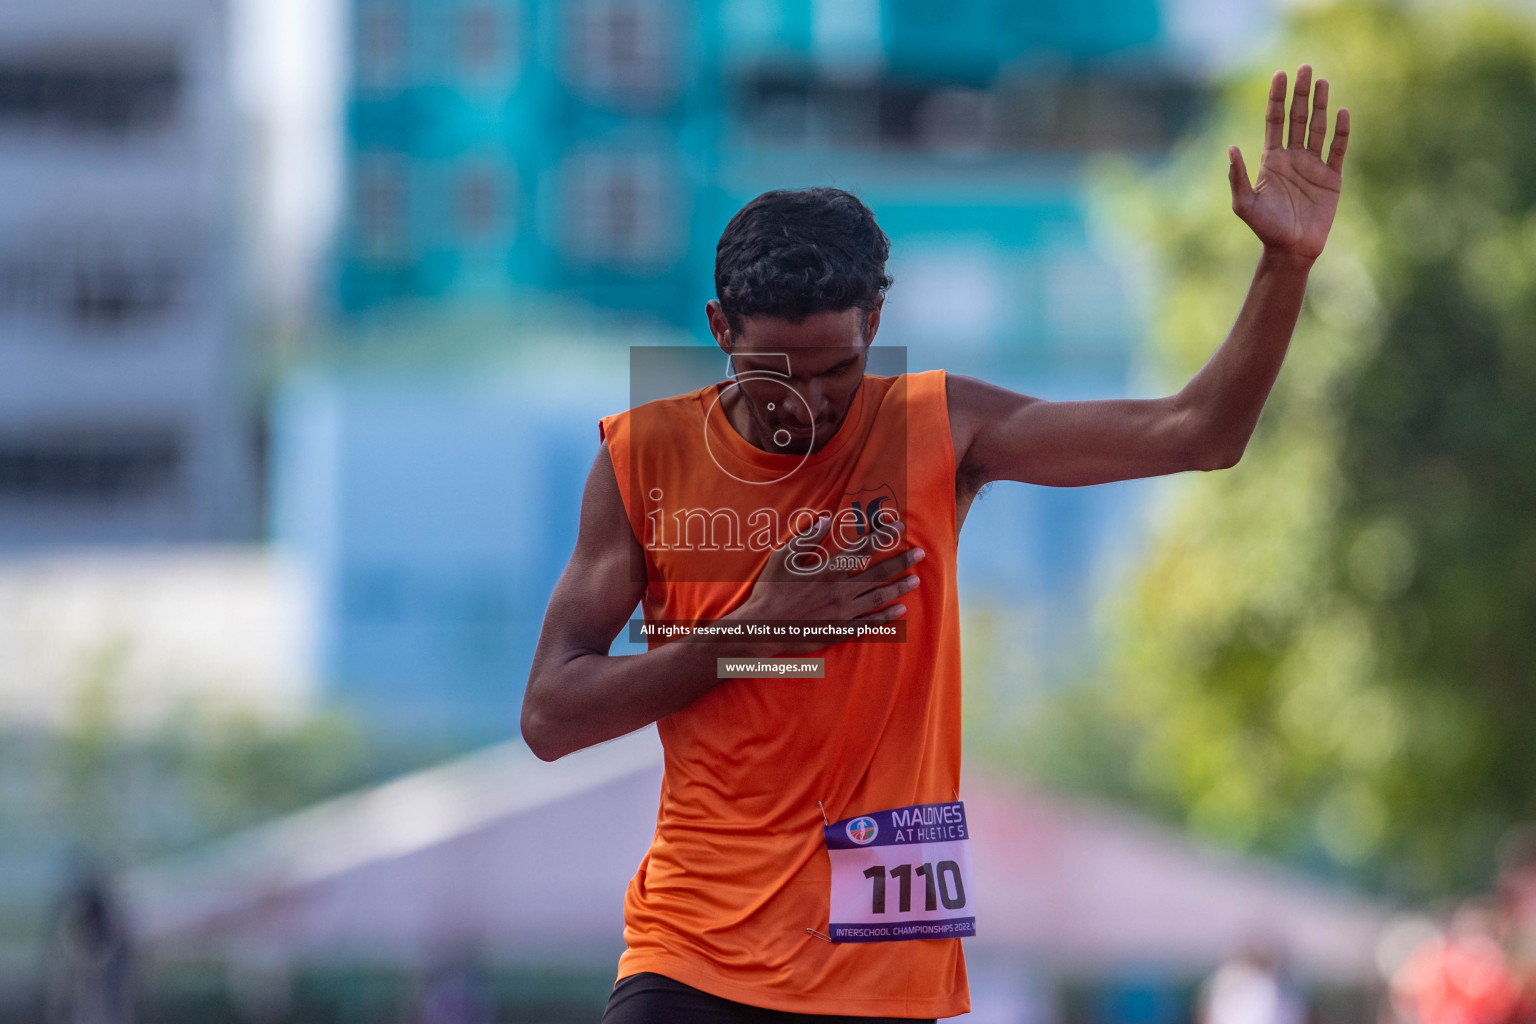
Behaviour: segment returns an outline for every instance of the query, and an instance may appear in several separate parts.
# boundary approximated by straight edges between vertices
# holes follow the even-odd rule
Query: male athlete
[[[1068,487],[1237,464],[1289,346],[1311,265],[1321,253],[1336,212],[1350,119],[1340,109],[1326,160],[1328,86],[1299,68],[1284,141],[1286,75],[1272,78],[1260,172],[1252,184],[1238,148],[1229,149],[1232,208],[1264,244],[1255,277],[1233,328],[1210,360],[1177,395],[1151,400],[1047,402],[943,371],[885,376],[864,372],[881,316],[889,242],[861,201],[837,189],[766,192],[734,215],[717,245],[716,299],[706,304],[709,326],[735,378],[602,419],[602,445],[586,482],[576,550],[552,597],[526,691],[521,726],[528,745],[546,761],[657,722],[666,759],[654,841],[625,895],[625,949],[605,1023],[935,1019],[970,1010],[961,944],[987,900],[971,878],[960,784],[960,667],[955,555],[958,532],[977,490],[995,479]],[[609,656],[610,645],[639,603],[647,624],[678,626],[637,656]],[[816,655],[806,677],[774,676],[797,663],[784,655]]]

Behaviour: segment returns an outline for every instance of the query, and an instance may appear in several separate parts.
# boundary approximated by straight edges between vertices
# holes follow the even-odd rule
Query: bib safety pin
[[[830,825],[830,821],[828,818],[824,807],[822,801],[818,800],[817,803],[823,817],[825,825]],[[829,938],[828,941],[832,941]]]
[[[834,942],[829,935],[811,927],[807,927],[806,932],[813,936],[821,939],[829,943]]]

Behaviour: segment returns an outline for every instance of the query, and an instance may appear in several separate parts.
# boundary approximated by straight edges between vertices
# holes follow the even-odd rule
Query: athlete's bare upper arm
[[[1078,486],[1199,469],[1219,468],[1219,459],[1208,455],[1178,397],[1054,402],[1031,397],[973,378],[949,373],[946,387],[959,478],[973,490],[992,480],[1011,480],[1055,486]]]
[[[550,658],[561,664],[575,656],[587,653],[605,654],[643,595],[646,581],[636,578],[636,568],[643,565],[643,551],[633,532],[624,507],[606,442],[595,459],[584,488],[577,541],[572,555],[550,599],[534,660],[530,686]]]

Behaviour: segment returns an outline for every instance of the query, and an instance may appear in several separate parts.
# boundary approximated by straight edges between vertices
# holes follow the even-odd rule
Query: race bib
[[[962,802],[925,804],[856,816],[825,826],[825,836],[832,869],[828,936],[835,942],[865,942],[964,937],[975,935],[974,895],[967,826]]]

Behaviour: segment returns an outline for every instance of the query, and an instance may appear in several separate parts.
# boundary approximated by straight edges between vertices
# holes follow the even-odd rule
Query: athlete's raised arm
[[[641,654],[610,656],[609,648],[642,598],[646,585],[634,576],[643,552],[627,517],[606,443],[599,451],[585,485],[576,548],[550,599],[520,713],[522,736],[537,756],[547,760],[632,732],[688,705],[721,683],[717,676],[717,657],[772,657],[787,653],[809,653],[829,644],[756,641],[673,642]],[[794,551],[821,545],[827,538],[831,519],[827,516],[770,555],[745,602],[722,620],[807,620],[841,623],[882,623],[902,616],[906,608],[892,602],[915,587],[917,577],[902,575],[924,556],[919,548],[894,554],[858,573],[838,572],[829,565],[814,572],[792,571],[786,563]]]
[[[1239,461],[1277,375],[1299,313],[1310,267],[1323,250],[1337,207],[1349,127],[1348,110],[1339,109],[1329,156],[1322,156],[1327,127],[1328,82],[1319,79],[1313,91],[1311,67],[1301,65],[1290,110],[1288,144],[1284,144],[1286,81],[1284,72],[1274,74],[1268,101],[1264,148],[1256,183],[1251,183],[1239,148],[1229,148],[1232,208],[1264,245],[1252,285],[1232,330],[1207,364],[1177,394],[1160,399],[1058,402],[1040,400],[970,378],[951,375],[947,387],[960,487],[973,489],[998,478],[1064,487],[1195,470],[1226,469]]]

